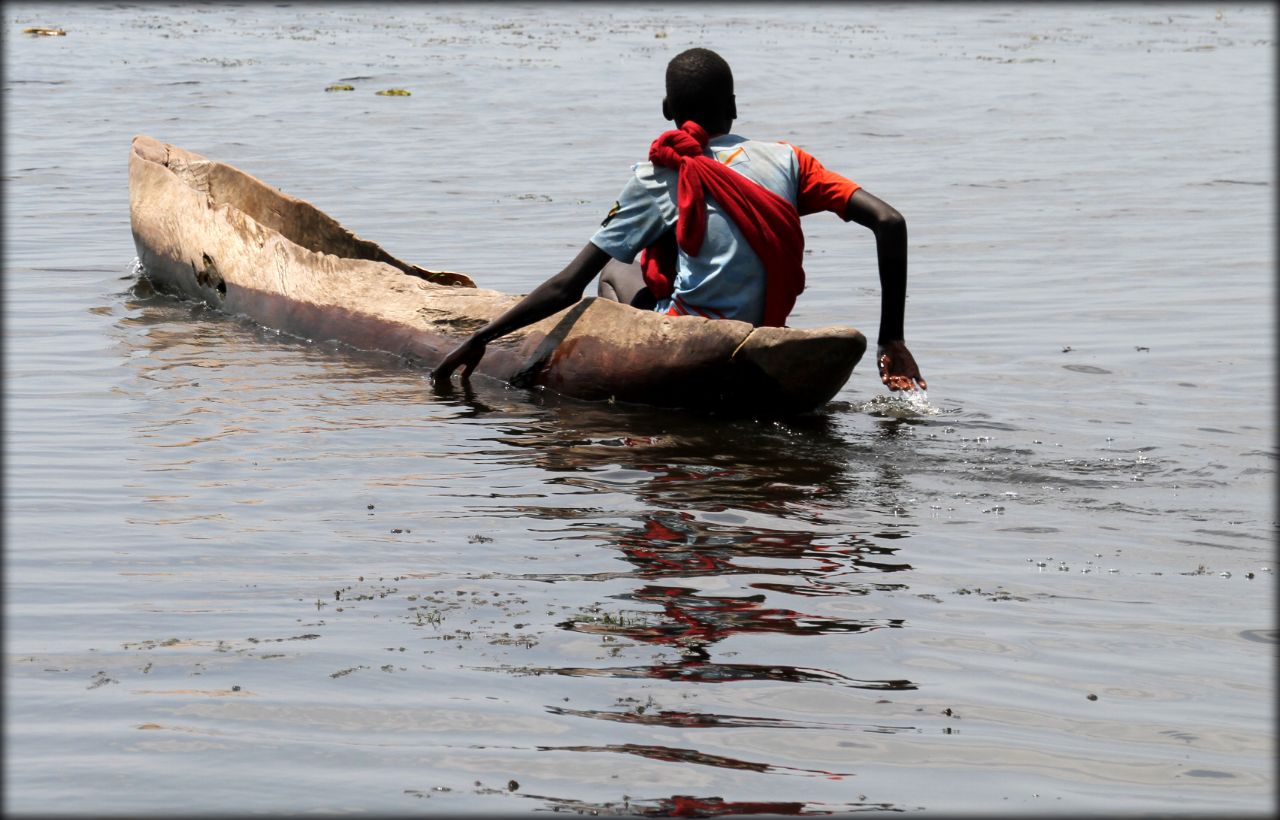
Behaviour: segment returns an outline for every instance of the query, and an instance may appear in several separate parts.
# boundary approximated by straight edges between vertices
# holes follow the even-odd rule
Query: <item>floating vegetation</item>
[[[428,612],[424,612],[416,607],[409,608],[415,611],[416,625],[430,624],[437,626],[443,622],[444,616],[440,610],[434,609]]]
[[[332,84],[325,88],[325,92],[353,91],[356,90],[354,86],[349,84],[340,83],[336,84]]]
[[[1002,58],[993,56],[981,55],[977,55],[976,60],[992,62],[1003,64],[1028,63],[1055,62],[1057,60],[1047,60],[1043,58],[1032,57],[1024,58]]]
[[[196,63],[216,65],[225,68],[239,67],[247,65],[257,65],[259,61],[252,59],[241,59],[214,57],[201,57],[195,60]]]
[[[376,91],[376,95],[381,96],[411,96],[411,92],[407,90],[398,88],[394,88]]]

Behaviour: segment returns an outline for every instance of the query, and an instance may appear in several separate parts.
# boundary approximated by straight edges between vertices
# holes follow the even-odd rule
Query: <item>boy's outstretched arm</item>
[[[447,381],[458,367],[462,367],[461,377],[466,380],[483,357],[487,342],[552,315],[580,301],[587,286],[600,272],[611,257],[593,244],[588,243],[563,270],[541,284],[516,304],[485,326],[478,330],[448,355],[432,373],[433,381]]]
[[[904,319],[907,277],[907,232],[905,219],[895,208],[859,187],[850,198],[844,214],[847,218],[872,230],[876,238],[881,294],[881,317],[878,339],[877,363],[882,382],[892,391],[928,387],[904,341]]]

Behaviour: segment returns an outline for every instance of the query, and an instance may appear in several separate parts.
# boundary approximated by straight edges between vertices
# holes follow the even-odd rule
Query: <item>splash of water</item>
[[[929,402],[927,392],[923,390],[910,390],[887,395],[880,394],[857,406],[858,411],[870,414],[894,418],[914,418],[937,415],[942,410]]]

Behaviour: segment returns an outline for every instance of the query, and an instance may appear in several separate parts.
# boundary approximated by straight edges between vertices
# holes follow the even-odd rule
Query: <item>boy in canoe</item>
[[[804,285],[802,215],[826,210],[871,229],[876,237],[882,297],[877,362],[882,382],[892,391],[928,387],[905,343],[903,330],[907,272],[907,232],[904,218],[893,208],[793,145],[750,140],[728,133],[737,112],[730,66],[712,50],[696,48],[678,54],[667,66],[663,115],[678,127],[661,135],[651,146],[649,161],[636,164],[633,175],[591,239],[565,268],[463,342],[432,372],[433,380],[447,380],[461,366],[464,381],[484,355],[487,342],[545,318],[578,302],[591,281],[600,275],[599,296],[667,314],[744,320],[754,325],[782,326]]]

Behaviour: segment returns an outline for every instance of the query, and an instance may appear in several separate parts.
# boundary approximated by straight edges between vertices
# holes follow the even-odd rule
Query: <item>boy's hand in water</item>
[[[454,371],[461,366],[462,370],[461,377],[463,381],[467,381],[471,373],[483,357],[486,349],[486,343],[473,335],[451,352],[445,359],[431,374],[433,381],[440,383],[449,381]]]
[[[895,340],[878,346],[877,364],[881,380],[891,391],[919,389],[923,390],[927,389],[927,383],[921,375],[914,359],[903,340]]]

